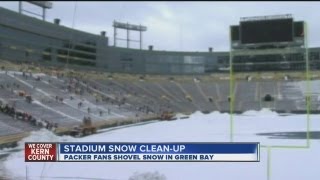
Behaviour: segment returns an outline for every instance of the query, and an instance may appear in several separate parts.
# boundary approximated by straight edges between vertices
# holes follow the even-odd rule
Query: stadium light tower
[[[43,20],[45,20],[46,14],[46,9],[51,9],[52,7],[52,2],[48,1],[24,1],[27,2],[34,5],[38,6],[42,8],[42,15],[23,9],[23,3],[22,3],[23,1],[19,1],[19,13],[22,14],[22,12],[26,12],[30,14],[36,15],[37,16],[42,17]]]
[[[147,30],[147,28],[146,26],[138,25],[134,25],[127,23],[123,23],[115,21],[113,22],[114,32],[114,45],[116,48],[117,42],[117,40],[122,40],[127,41],[127,48],[131,47],[130,46],[130,41],[135,42],[139,42],[140,44],[140,49],[142,49],[142,32]],[[127,30],[127,35],[126,39],[118,38],[117,37],[117,29],[123,29]],[[131,40],[130,37],[129,32],[130,30],[135,31],[139,31],[140,39],[138,40]]]

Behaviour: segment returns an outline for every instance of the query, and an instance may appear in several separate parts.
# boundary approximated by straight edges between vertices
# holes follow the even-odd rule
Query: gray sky
[[[225,51],[229,49],[229,25],[238,24],[241,17],[282,14],[292,14],[296,21],[303,20],[308,23],[309,31],[309,46],[313,47],[320,46],[319,29],[320,31],[320,2],[275,2],[222,2],[150,2],[94,2],[53,2],[53,9],[47,10],[47,21],[52,22],[54,18],[61,18],[61,24],[68,27],[72,27],[73,15],[76,3],[77,7],[74,28],[91,33],[98,34],[103,30],[107,31],[107,35],[110,39],[110,45],[113,45],[113,31],[112,24],[113,20],[135,24],[147,25],[148,29],[144,34],[144,50],[149,45],[154,45],[154,50],[179,51],[207,51],[208,47],[213,47],[215,51]],[[0,6],[16,11],[18,10],[18,2],[0,2]],[[23,3],[25,9],[41,13],[40,8],[27,3]],[[131,32],[132,39],[139,39],[138,32]],[[139,48],[138,43],[132,43],[132,48]],[[119,36],[125,37],[125,31],[119,32]],[[121,42],[119,46],[125,46],[125,42]]]

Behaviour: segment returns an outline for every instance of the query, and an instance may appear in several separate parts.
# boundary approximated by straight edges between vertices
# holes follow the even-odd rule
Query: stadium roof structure
[[[259,16],[245,17],[241,17],[240,20],[241,22],[250,21],[256,21],[267,20],[282,19],[289,19],[293,18],[292,14],[285,14],[283,15],[277,15],[263,16]]]

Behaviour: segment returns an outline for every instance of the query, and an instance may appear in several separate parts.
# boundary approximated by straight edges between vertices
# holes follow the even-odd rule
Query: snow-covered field
[[[197,112],[191,115],[189,119],[184,119],[173,121],[165,121],[130,127],[113,130],[107,129],[102,133],[82,138],[77,139],[69,137],[58,137],[47,131],[43,130],[35,133],[21,141],[16,149],[22,149],[17,152],[13,152],[4,160],[0,164],[3,176],[8,176],[12,179],[25,179],[27,169],[29,180],[34,179],[75,179],[86,178],[128,180],[213,180],[229,180],[233,179],[266,180],[268,171],[267,166],[267,149],[261,148],[261,162],[232,162],[227,163],[215,162],[205,162],[201,163],[197,162],[171,162],[155,163],[133,162],[127,163],[117,162],[109,163],[105,162],[97,163],[92,162],[90,163],[25,163],[23,150],[24,142],[37,141],[69,142],[73,141],[106,142],[180,142],[226,142],[230,141],[230,126],[229,115],[216,112],[207,115]],[[257,135],[257,133],[277,133],[273,135],[287,135],[282,132],[305,132],[307,128],[307,115],[297,115],[281,116],[273,112],[266,110],[258,111],[250,111],[243,114],[234,116],[234,141],[250,141],[259,142],[264,145],[306,146],[306,138],[297,136],[290,136],[290,139],[286,138],[281,139],[273,138],[269,138],[269,136]],[[270,179],[275,180],[316,180],[320,179],[320,174],[319,170],[320,164],[320,137],[312,134],[311,144],[310,148],[305,148],[271,149],[270,164]],[[320,115],[311,115],[311,131],[320,132]],[[9,150],[3,150],[2,153],[4,153]]]

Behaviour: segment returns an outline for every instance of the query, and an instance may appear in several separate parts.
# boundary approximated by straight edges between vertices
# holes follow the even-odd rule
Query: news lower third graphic
[[[37,143],[27,142],[25,145],[25,161],[28,162],[260,162],[260,144],[255,142],[227,143],[180,143],[103,143],[99,142],[95,143],[90,142],[76,143]]]

